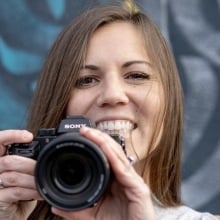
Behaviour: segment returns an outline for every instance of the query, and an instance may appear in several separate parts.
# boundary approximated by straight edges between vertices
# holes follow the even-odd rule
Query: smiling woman
[[[88,44],[87,53],[85,59],[85,65],[81,71],[77,83],[76,89],[73,89],[71,97],[67,107],[67,115],[77,115],[82,114],[95,122],[97,127],[108,133],[115,132],[127,137],[126,152],[137,160],[141,160],[146,158],[152,136],[155,120],[162,106],[160,106],[161,96],[161,87],[158,76],[151,66],[146,50],[143,47],[144,42],[141,33],[136,26],[130,23],[122,22],[114,22],[98,29],[91,38]],[[131,146],[131,139],[135,146]],[[124,34],[122,37],[121,30]],[[145,140],[144,145],[142,140]]]
[[[70,219],[94,219],[98,220],[123,219],[134,220],[145,219],[181,219],[216,219],[213,215],[206,213],[200,213],[182,204],[180,196],[181,150],[182,134],[182,90],[174,59],[164,39],[155,25],[147,15],[136,8],[124,5],[109,5],[90,9],[72,21],[59,35],[50,52],[46,61],[37,86],[30,113],[28,128],[36,136],[40,127],[48,128],[57,127],[61,120],[68,116],[82,115],[94,122],[96,128],[84,127],[80,129],[80,137],[87,139],[97,146],[107,160],[112,174],[107,190],[103,194],[98,202],[89,207],[74,208],[68,211],[65,207],[61,210],[56,207],[52,207],[54,203],[49,204],[44,201],[36,188],[34,177],[34,170],[36,162],[29,158],[22,158],[15,155],[5,155],[6,145],[17,142],[31,142],[32,136],[26,131],[1,131],[0,136],[0,152],[2,152],[0,159],[0,178],[2,185],[0,196],[1,205],[0,218],[13,219],[18,216],[22,219],[47,219],[58,219],[62,217]],[[109,135],[116,134],[125,141],[125,150]],[[76,195],[70,193],[64,198],[59,198],[62,202]],[[90,170],[92,160],[88,159],[86,169]],[[71,175],[77,174],[75,167],[71,167]],[[95,195],[91,195],[87,202],[91,201]],[[56,157],[51,159],[56,165]],[[93,176],[96,171],[92,171],[89,175]],[[46,187],[41,186],[45,194]],[[68,191],[64,186],[63,191]],[[81,195],[77,199],[82,200]],[[60,149],[60,145],[55,148]],[[54,172],[48,176],[53,176]],[[57,182],[56,177],[53,182]]]

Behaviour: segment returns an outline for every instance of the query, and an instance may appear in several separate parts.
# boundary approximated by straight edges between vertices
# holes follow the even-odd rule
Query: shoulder
[[[217,220],[217,218],[213,215],[209,213],[205,212],[203,213],[192,209],[186,206],[170,207],[163,207],[157,204],[154,204],[156,215],[158,220]]]

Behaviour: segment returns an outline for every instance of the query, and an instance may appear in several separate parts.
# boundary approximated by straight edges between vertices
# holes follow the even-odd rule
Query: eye
[[[145,80],[151,79],[150,78],[149,74],[141,72],[129,72],[131,73],[127,74],[125,78],[129,80],[139,81],[140,79],[140,81]]]
[[[97,84],[99,81],[95,76],[83,76],[79,78],[76,82],[76,88],[80,88],[81,89],[85,88],[89,88]]]

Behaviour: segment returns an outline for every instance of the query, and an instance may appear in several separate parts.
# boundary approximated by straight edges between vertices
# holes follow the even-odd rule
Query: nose
[[[121,77],[110,77],[104,81],[102,85],[102,90],[101,88],[99,96],[97,99],[97,103],[99,107],[110,106],[123,105],[128,103],[129,101],[129,99],[127,95],[127,89],[125,84],[122,79],[119,78]]]

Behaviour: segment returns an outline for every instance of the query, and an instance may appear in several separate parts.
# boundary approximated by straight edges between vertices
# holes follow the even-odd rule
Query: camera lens
[[[80,160],[74,160],[74,158],[62,158],[62,160],[58,162],[56,170],[54,179],[55,178],[63,185],[72,186],[70,187],[80,184],[83,180],[84,178],[85,168]]]
[[[64,155],[63,157],[59,157],[59,161],[56,164],[54,176],[55,179],[63,185],[69,186],[73,187],[83,182],[85,175],[85,173],[88,173],[87,168],[88,167],[85,167],[82,161],[82,160],[79,159],[74,157],[74,155]]]
[[[105,156],[96,144],[90,141],[78,133],[66,133],[59,136],[43,147],[38,157],[35,172],[36,183],[38,190],[44,199],[51,205],[57,208],[69,211],[78,210],[89,207],[98,201],[103,194],[108,184],[110,176],[110,170],[108,162]]]
[[[73,154],[72,149],[66,150],[68,151],[60,152],[60,154],[57,158],[57,160],[55,160],[53,165],[51,165],[52,174],[51,178],[54,182],[54,186],[55,184],[59,189],[65,193],[79,193],[86,189],[89,185],[90,184],[92,179],[92,175],[94,175],[93,171],[91,168],[91,160],[83,155],[76,148],[74,153]]]

